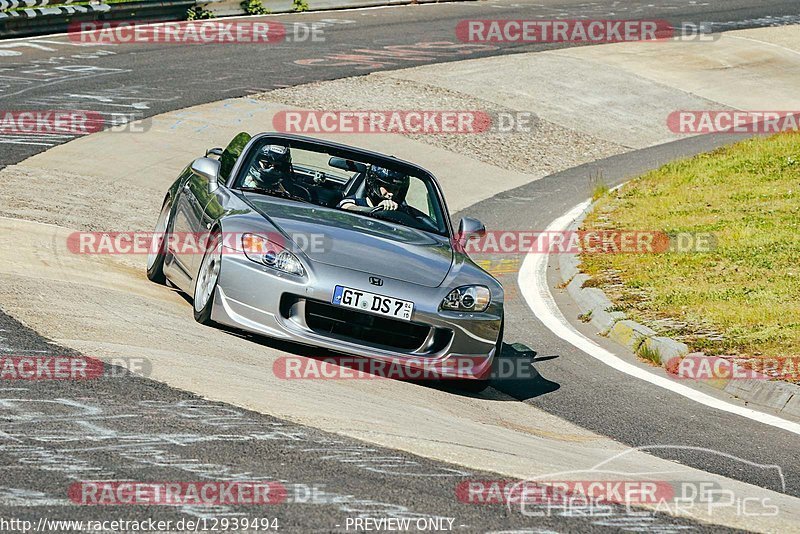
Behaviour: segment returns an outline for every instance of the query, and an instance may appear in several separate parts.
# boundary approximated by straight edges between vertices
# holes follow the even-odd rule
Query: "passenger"
[[[292,166],[292,159],[289,147],[278,145],[265,145],[260,151],[243,184],[244,187],[255,187],[266,190],[270,194],[281,196],[294,197],[308,202],[312,202],[312,196],[306,188],[298,184]]]

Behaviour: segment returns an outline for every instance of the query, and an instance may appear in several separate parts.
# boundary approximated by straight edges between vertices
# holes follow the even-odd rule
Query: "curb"
[[[613,303],[603,291],[596,287],[584,287],[592,279],[580,270],[580,257],[576,254],[563,253],[553,255],[558,257],[557,268],[566,291],[576,303],[581,313],[579,319],[590,324],[597,329],[599,335],[607,337],[643,358],[663,367],[673,376],[678,362],[690,354],[690,349],[686,344],[668,337],[660,336],[650,328],[627,318],[624,313],[613,309]],[[780,413],[800,417],[800,386],[786,382],[750,379],[745,380],[720,378],[704,381],[709,385],[744,401],[773,409]],[[593,202],[568,226],[567,231],[577,230],[594,207]],[[733,371],[745,373],[745,369],[733,363]]]

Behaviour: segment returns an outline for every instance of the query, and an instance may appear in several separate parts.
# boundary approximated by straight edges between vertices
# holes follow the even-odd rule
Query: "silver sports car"
[[[456,378],[475,389],[484,388],[503,340],[503,290],[501,284],[464,254],[465,242],[486,233],[482,223],[465,217],[454,231],[439,184],[427,170],[396,158],[319,139],[270,133],[251,136],[242,132],[225,149],[213,148],[186,168],[170,188],[163,203],[147,265],[148,279],[161,283],[168,282],[193,297],[195,319],[202,324],[220,324],[255,333],[412,369],[437,369],[437,378]]]

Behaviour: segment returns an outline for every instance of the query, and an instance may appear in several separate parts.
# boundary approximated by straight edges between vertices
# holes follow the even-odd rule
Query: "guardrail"
[[[85,0],[0,0],[0,39],[68,32],[71,24],[94,21],[138,21],[159,22],[185,20],[187,9],[198,6],[218,16],[245,15],[240,0],[143,0],[114,3],[98,3],[86,4]],[[310,11],[431,3],[467,1],[463,0],[308,0]],[[288,13],[294,10],[292,0],[262,0],[263,6],[272,13]],[[73,5],[78,1],[83,5]]]
[[[13,6],[6,9],[25,7],[34,2],[38,2],[38,6],[22,10],[4,11],[0,12],[0,39],[12,37],[31,36],[66,32],[72,24],[100,20],[108,21],[121,20],[144,20],[156,22],[184,20],[188,9],[196,5],[196,0],[145,0],[108,4],[102,3],[86,5],[71,5],[61,0],[50,2],[46,0],[0,0],[1,2],[10,4],[16,2],[21,5]]]
[[[32,8],[46,5],[69,4],[73,3],[74,0],[0,0],[0,11],[4,11],[9,9],[22,8]]]
[[[307,0],[311,11],[374,7],[398,5],[453,2],[467,0]],[[241,6],[241,0],[198,0],[198,5],[218,16],[231,16],[246,14]],[[293,0],[262,0],[263,6],[273,14],[289,13],[293,11]]]

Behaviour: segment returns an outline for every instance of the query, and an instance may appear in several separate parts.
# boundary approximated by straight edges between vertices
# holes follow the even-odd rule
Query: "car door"
[[[220,176],[216,187],[213,192],[209,191],[209,185],[207,180],[202,180],[202,184],[198,184],[195,190],[195,185],[189,185],[196,200],[196,205],[199,209],[196,216],[197,222],[195,231],[200,244],[208,244],[209,233],[215,221],[222,217],[225,209],[224,205],[227,191],[224,181]],[[200,253],[195,255],[192,273],[196,273],[199,269],[202,261],[204,248]]]
[[[206,201],[208,186],[207,180],[191,172],[178,197],[175,214],[175,220],[173,228],[174,244],[171,249],[181,268],[193,279],[201,261],[203,251],[199,245],[200,241],[206,234],[205,230],[204,209]]]
[[[225,183],[234,165],[251,137],[245,131],[234,137],[220,158],[221,164],[218,186],[215,192],[209,192],[209,185],[206,179],[193,173],[183,185],[176,210],[174,232],[181,232],[180,242],[186,244],[173,252],[180,265],[193,280],[202,262],[204,250],[202,246],[193,246],[193,243],[204,244],[207,240],[208,234],[215,220],[222,216],[224,209],[221,199],[224,195],[217,194],[225,188]]]

